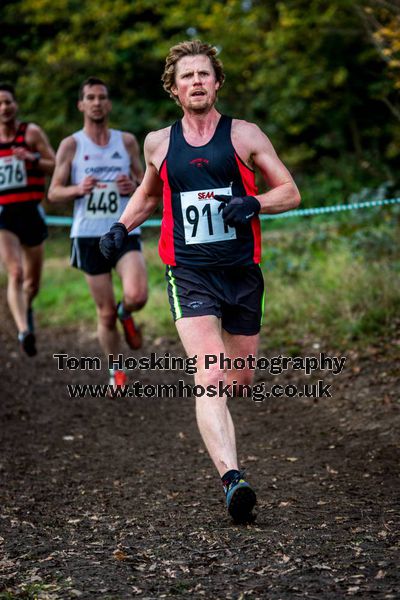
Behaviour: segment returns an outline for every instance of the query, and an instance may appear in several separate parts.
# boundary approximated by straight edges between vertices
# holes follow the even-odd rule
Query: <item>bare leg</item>
[[[123,255],[116,265],[116,270],[121,278],[123,289],[123,300],[124,308],[129,312],[136,311],[143,307],[147,300],[147,276],[144,258],[142,253],[138,251],[130,251]]]
[[[19,333],[25,332],[28,328],[27,319],[27,306],[26,299],[23,288],[23,262],[21,245],[17,236],[11,232],[6,230],[0,230],[0,258],[5,267],[8,275],[7,296],[8,304]]]
[[[95,302],[98,320],[98,336],[101,348],[106,356],[111,355],[115,356],[119,353],[120,345],[120,337],[116,325],[116,306],[113,289],[111,274],[92,275],[84,274],[88,283],[91,294]]]
[[[238,357],[242,357],[245,359],[250,355],[256,356],[258,350],[259,340],[259,333],[253,336],[233,335],[222,329],[222,336],[225,348],[225,356],[233,359]],[[235,380],[238,384],[251,385],[254,377],[254,371],[247,369],[239,369],[226,370],[225,377],[226,383],[231,383]],[[231,436],[234,440],[235,438],[233,421],[229,413],[229,426],[233,431]]]
[[[211,397],[204,396],[196,399],[196,413],[198,426],[204,442],[212,460],[220,475],[231,469],[238,469],[236,450],[235,432],[227,404],[227,397]],[[206,369],[204,359],[205,355],[224,353],[225,349],[222,339],[219,321],[215,316],[202,316],[191,318],[181,318],[176,323],[177,329],[188,356],[197,355],[197,372],[195,376],[195,384],[204,386],[213,385],[218,386],[218,381],[224,381],[225,376],[223,371],[219,369],[218,365],[214,365]]]
[[[44,243],[33,247],[22,246],[23,268],[23,287],[26,299],[27,307],[31,306],[31,303],[38,293],[40,285],[41,276],[44,257]]]
[[[212,398],[205,396],[196,399],[196,412],[199,429],[209,454],[223,481],[226,497],[228,512],[236,522],[247,522],[253,518],[252,510],[256,502],[256,494],[238,472],[238,465],[234,424],[228,409],[226,396]],[[182,318],[176,322],[177,329],[188,356],[197,356],[197,372],[195,376],[195,383],[204,387],[211,385],[218,386],[219,380],[226,384],[235,380],[239,383],[251,383],[253,374],[249,369],[244,375],[242,371],[231,371],[229,375],[221,369],[221,365],[206,363],[206,355],[223,355],[234,358],[241,356],[245,358],[256,351],[258,343],[258,336],[234,336],[220,330],[220,321],[213,315],[200,317]]]

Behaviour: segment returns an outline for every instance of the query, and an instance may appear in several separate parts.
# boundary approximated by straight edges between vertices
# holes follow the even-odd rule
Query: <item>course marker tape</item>
[[[303,216],[308,216],[352,210],[390,205],[400,204],[400,198],[396,198],[392,199],[387,199],[339,205],[334,205],[323,207],[319,207],[293,210],[284,213],[274,214],[263,214],[259,216],[261,220],[271,219],[288,218]],[[54,225],[67,226],[72,224],[72,217],[56,216],[46,216],[46,223],[49,225]],[[161,225],[161,219],[149,219],[140,226],[143,227],[156,227]]]

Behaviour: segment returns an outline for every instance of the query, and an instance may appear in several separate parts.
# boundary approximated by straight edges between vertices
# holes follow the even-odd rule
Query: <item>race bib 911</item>
[[[180,194],[186,244],[200,244],[231,240],[236,238],[236,232],[235,228],[230,227],[225,224],[222,218],[222,211],[225,204],[215,199],[214,195],[232,195],[231,187],[223,188],[185,192]]]
[[[19,159],[15,156],[0,157],[0,191],[4,191],[10,189],[26,187],[27,183],[27,177],[25,161]]]
[[[116,215],[119,210],[119,202],[120,198],[116,182],[113,181],[109,182],[97,182],[91,193],[85,196],[85,216],[88,218],[103,218]]]

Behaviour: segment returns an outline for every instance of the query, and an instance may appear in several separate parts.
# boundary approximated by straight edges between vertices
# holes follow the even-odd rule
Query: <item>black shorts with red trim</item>
[[[43,209],[37,201],[22,202],[0,205],[0,230],[6,230],[15,234],[19,239],[22,245],[33,247],[41,244],[48,236],[48,231],[45,219],[45,214]]]
[[[259,333],[262,321],[264,300],[264,283],[262,273],[259,265],[213,269],[192,268],[179,266],[166,266],[166,277],[168,284],[168,295],[172,314],[175,321],[183,317],[192,317],[208,315],[213,315],[220,319],[222,327],[229,333],[235,335],[254,335]]]
[[[70,264],[74,267],[79,269],[90,275],[98,275],[108,273],[114,268],[118,262],[127,252],[134,251],[141,251],[141,244],[140,235],[134,234],[129,236],[127,243],[118,255],[111,261],[106,259],[101,252],[99,246],[100,237],[80,237],[72,238],[71,243],[71,255]]]

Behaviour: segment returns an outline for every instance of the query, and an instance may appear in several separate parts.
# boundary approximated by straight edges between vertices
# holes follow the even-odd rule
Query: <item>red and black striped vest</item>
[[[13,154],[12,149],[18,147],[23,147],[31,150],[25,140],[28,123],[20,123],[13,141],[5,143],[0,143],[0,205],[32,201],[40,202],[44,198],[45,182],[45,175],[38,167],[31,162],[27,161],[16,161],[12,158]]]

